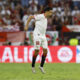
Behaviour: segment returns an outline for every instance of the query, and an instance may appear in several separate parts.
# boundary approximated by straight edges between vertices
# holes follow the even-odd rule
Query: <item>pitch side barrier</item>
[[[33,54],[34,54],[34,47],[32,46],[0,46],[0,63],[31,63]],[[80,46],[49,46],[48,49],[47,57],[46,58],[46,63],[80,63]],[[36,63],[40,63],[41,59],[42,52],[42,48],[40,48],[40,52],[38,56],[36,61],[38,62]]]

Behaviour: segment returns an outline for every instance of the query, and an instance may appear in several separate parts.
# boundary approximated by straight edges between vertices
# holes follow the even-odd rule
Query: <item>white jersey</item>
[[[47,18],[43,15],[45,14],[37,14],[39,15],[34,15],[35,21],[35,25],[34,34],[38,34],[45,35],[47,27]]]

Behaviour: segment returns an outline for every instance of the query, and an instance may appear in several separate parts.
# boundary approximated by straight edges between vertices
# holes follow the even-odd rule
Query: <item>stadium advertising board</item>
[[[80,32],[80,26],[78,25],[71,25],[73,26],[70,25],[65,26],[71,31],[76,32]]]
[[[34,52],[34,47],[32,46],[0,46],[0,63],[31,63],[33,54]],[[76,47],[74,46],[75,47],[67,46],[49,46],[48,49],[48,53],[46,59],[46,63],[75,63],[76,61]],[[41,59],[42,51],[42,47],[36,61],[39,63],[40,63]]]
[[[76,47],[74,46],[57,46],[59,47],[55,47],[55,54],[54,52],[55,57],[54,55],[55,62],[58,62],[63,63],[61,62],[65,63],[69,63],[68,62],[70,63],[75,62],[76,58]]]
[[[80,25],[66,25],[68,26],[63,26],[62,30],[64,31],[62,32],[80,32]]]
[[[80,46],[77,46],[76,55],[76,63],[80,63]]]
[[[0,43],[1,43],[3,44],[0,44],[0,46],[3,45],[4,45],[4,43],[9,42],[11,42],[11,45],[21,45],[19,44],[24,43],[25,38],[25,34],[24,31],[19,31],[21,32],[0,32]]]

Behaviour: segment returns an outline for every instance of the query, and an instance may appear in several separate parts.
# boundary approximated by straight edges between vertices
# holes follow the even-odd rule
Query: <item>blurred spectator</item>
[[[30,0],[29,3],[29,11],[33,14],[38,12],[38,0]]]
[[[78,14],[80,14],[80,11],[78,7],[76,6],[74,6],[74,10],[72,12],[72,16],[74,16]]]
[[[80,1],[78,0],[71,0],[73,1],[73,5],[78,7],[80,10]]]
[[[5,23],[4,22],[1,15],[0,13],[0,30],[2,26],[3,27]]]
[[[47,30],[51,31],[53,26],[52,22],[53,24],[51,16],[48,20],[48,25]]]
[[[31,17],[31,15],[30,11],[26,11],[25,15],[23,16],[22,20],[24,24],[24,28],[26,24],[29,17],[30,15]],[[35,19],[32,19],[29,24],[29,28],[28,29],[29,31],[33,30],[35,25],[34,20]]]
[[[25,26],[29,16],[30,16],[30,12],[28,11],[26,11],[22,19],[24,26]]]
[[[72,24],[72,19],[71,10],[68,8],[64,8],[64,11],[61,12],[61,20],[64,25],[67,25]]]
[[[39,0],[38,4],[40,5],[38,6],[44,6],[46,2],[46,0]]]
[[[1,12],[2,15],[8,14],[9,16],[11,13],[10,9],[9,11],[9,6],[5,5],[5,7]]]
[[[17,4],[16,9],[15,7],[15,11],[17,11],[19,16],[20,16],[20,18],[21,20],[24,14],[24,10],[22,6],[20,5],[22,4]]]
[[[33,3],[37,5],[38,5],[38,0],[29,0],[29,4],[33,4]]]
[[[39,12],[42,12],[44,8],[44,7],[46,4],[46,0],[38,0],[39,10]]]
[[[3,20],[6,25],[11,25],[11,19],[9,14],[5,14]]]
[[[61,30],[61,26],[62,26],[60,18],[59,19],[56,15],[53,19],[53,25],[52,30],[54,31],[58,30],[56,31],[60,31]]]
[[[62,9],[58,4],[57,2],[55,5],[55,7],[53,7],[53,11],[57,13],[55,13],[56,16],[61,17],[61,13]]]
[[[74,22],[72,23],[75,25],[80,25],[80,14],[78,14],[74,17],[73,18]]]
[[[20,28],[21,31],[23,31],[26,23],[29,16],[36,14],[39,14],[45,12],[43,11],[46,6],[48,6],[52,7],[52,8],[54,12],[53,16],[49,18],[48,19],[48,26],[47,30],[50,31],[58,31],[60,32],[63,26],[70,25],[80,25],[80,1],[78,0],[0,0],[0,31],[5,31],[5,27],[8,27],[10,29],[12,26],[13,28],[13,30]],[[27,30],[31,31],[33,30],[35,26],[35,22],[34,19],[32,20],[31,21],[29,25],[29,29]],[[27,39],[26,39],[24,44],[25,44],[29,45],[26,43]]]
[[[6,0],[0,0],[0,7],[1,5],[3,9],[4,8],[4,4],[6,4]]]
[[[49,7],[53,7],[52,0],[47,0],[46,2]]]
[[[29,5],[29,0],[21,0],[21,3],[23,7],[28,7]]]
[[[10,0],[13,1],[14,5],[17,6],[17,4],[21,3],[21,0]]]
[[[58,30],[58,28],[60,28],[55,26],[65,25],[65,26],[67,25],[80,24],[80,10],[79,10],[80,8],[79,3],[80,5],[80,1],[68,0],[0,0],[0,17],[1,15],[0,23],[3,23],[1,24],[0,25],[13,25],[18,24],[16,25],[20,26],[20,30],[23,30],[29,16],[32,15],[39,13],[41,13],[44,9],[44,7],[48,6],[52,7],[54,12],[56,13],[52,15],[54,16],[53,17],[48,19],[48,26],[47,30]],[[34,21],[35,20],[32,20],[29,25],[29,30],[33,30],[35,26]]]

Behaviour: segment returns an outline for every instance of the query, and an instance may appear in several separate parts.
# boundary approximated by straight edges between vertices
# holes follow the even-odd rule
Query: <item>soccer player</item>
[[[33,55],[32,62],[32,72],[36,73],[34,72],[36,72],[35,69],[35,63],[37,56],[39,52],[40,46],[42,46],[43,50],[43,51],[40,67],[39,65],[39,70],[40,68],[41,72],[45,73],[44,69],[43,68],[47,54],[47,51],[48,45],[45,33],[46,33],[47,25],[48,21],[47,23],[47,18],[51,16],[52,16],[53,13],[52,8],[48,7],[47,6],[44,10],[44,13],[40,14],[36,14],[32,16],[29,17],[25,27],[26,32],[28,29],[29,21],[30,23],[31,19],[35,19],[35,28],[33,34],[34,47],[35,51]]]

